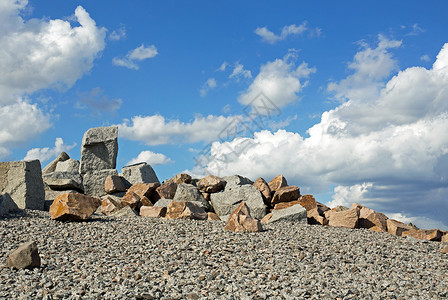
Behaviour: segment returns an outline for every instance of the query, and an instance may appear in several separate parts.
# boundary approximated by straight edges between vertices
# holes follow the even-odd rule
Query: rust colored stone
[[[275,192],[282,187],[288,186],[286,178],[282,175],[278,175],[278,176],[271,180],[268,184],[269,188],[270,188],[271,192]]]
[[[178,184],[173,182],[166,182],[156,189],[157,194],[159,195],[160,199],[173,199],[177,189]]]
[[[253,185],[261,192],[263,199],[264,203],[269,206],[271,203],[271,191],[268,184],[263,178],[259,177],[254,183]]]
[[[406,231],[402,233],[402,237],[405,237],[410,236],[420,240],[437,241],[441,241],[442,233],[441,231],[437,229],[427,230],[417,229],[419,230],[414,229],[412,230]]]
[[[125,192],[126,190],[122,177],[121,177],[117,175],[110,175],[106,177],[105,184],[105,188],[104,186],[105,191],[107,194],[111,194],[121,192]]]
[[[207,220],[210,221],[221,221],[221,220],[217,214],[212,212],[208,212],[207,215],[208,215]]]
[[[152,192],[161,185],[159,184],[161,183],[136,183],[128,189],[127,193],[134,193],[138,195],[141,199],[144,196],[148,198],[150,198]]]
[[[328,219],[328,225],[330,226],[341,227],[353,228],[357,228],[359,220],[359,209],[355,208],[356,209],[352,209],[341,211],[329,211],[325,214]]]
[[[260,221],[251,217],[250,214],[249,209],[243,200],[236,209],[230,216],[227,223],[223,229],[236,232],[258,232],[262,231],[262,227]]]
[[[299,204],[307,210],[311,210],[315,208],[317,208],[317,203],[313,195],[302,195],[298,200]]]
[[[260,222],[263,224],[267,224],[272,217],[272,213],[267,214],[265,217],[262,218]]]
[[[384,231],[387,231],[387,221],[388,217],[385,215],[381,213],[375,211],[371,209],[357,203],[353,203],[351,206],[351,209],[356,208],[358,208],[360,211],[359,219],[358,228],[366,228],[368,229],[372,227],[376,226],[380,228]]]
[[[388,232],[386,231],[381,228],[377,226],[375,226],[368,228],[368,229],[375,232]]]
[[[172,182],[178,184],[183,183],[190,184],[192,181],[192,177],[190,175],[183,173],[181,173],[174,176],[174,177],[166,181],[168,182]]]
[[[130,206],[131,209],[137,209],[140,205],[141,207],[140,196],[133,192],[128,191],[123,197],[121,203],[123,207],[128,206]]]
[[[448,231],[444,231],[441,239],[442,242],[448,242]]]
[[[388,219],[387,222],[387,230],[390,234],[398,236],[402,236],[402,233],[407,231],[414,230],[414,228],[410,226],[396,220],[390,219]]]
[[[55,198],[50,208],[49,214],[52,219],[64,221],[81,220],[85,220],[89,218],[96,210],[101,204],[101,200],[95,197],[85,195],[78,193],[69,193],[63,194]]]
[[[440,251],[440,253],[444,254],[448,254],[448,245],[445,245]]]
[[[297,200],[300,196],[300,191],[299,187],[295,186],[284,186],[286,187],[282,187],[277,190],[272,198],[271,203],[273,206],[278,203],[283,202],[289,202]]]
[[[215,193],[225,188],[226,182],[222,178],[212,175],[207,175],[199,181],[197,185],[198,189],[202,192],[211,193]]]
[[[153,218],[159,218],[164,217],[166,216],[167,208],[165,207],[144,206],[143,206],[140,209],[140,216],[148,217]]]
[[[108,216],[121,209],[122,207],[121,203],[117,201],[108,196],[106,196],[102,201],[101,207],[101,211],[104,215]]]
[[[204,209],[204,208],[193,202],[177,201],[171,201],[167,208],[166,219],[187,219],[202,220],[206,220],[208,216]]]
[[[294,205],[299,204],[300,204],[299,200],[295,200],[295,201],[286,202],[282,202],[275,204],[274,209],[272,210],[276,210],[288,208]]]

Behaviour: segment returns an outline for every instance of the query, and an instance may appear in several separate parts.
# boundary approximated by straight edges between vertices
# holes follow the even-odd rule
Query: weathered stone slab
[[[80,163],[78,160],[73,159],[69,159],[64,161],[59,161],[56,166],[55,171],[56,172],[74,172],[79,173],[79,169]]]
[[[123,167],[120,175],[125,179],[125,184],[128,184],[128,187],[133,185],[137,183],[160,183],[152,167],[148,163],[142,162],[144,163],[140,163],[128,166]]]
[[[288,202],[297,200],[300,196],[300,191],[299,187],[295,186],[283,186],[285,187],[278,188],[275,193],[273,197],[272,196],[271,205],[273,206],[278,203],[284,202]]]
[[[39,268],[41,265],[41,258],[40,258],[36,242],[31,241],[21,245],[15,250],[10,254],[6,262],[6,267],[18,269],[23,269],[28,268],[26,269]]]
[[[179,173],[181,174],[177,174],[172,178],[171,178],[166,181],[167,183],[170,182],[178,184],[184,183],[188,184],[192,184],[192,178],[189,174],[183,173]]]
[[[259,220],[252,218],[249,207],[248,207],[243,200],[238,206],[231,214],[228,219],[227,223],[223,229],[235,232],[261,232],[263,229],[261,224]]]
[[[44,174],[42,176],[44,182],[50,189],[59,191],[64,190],[76,190],[83,193],[83,179],[78,172],[63,172],[55,171],[55,172]]]
[[[101,207],[100,205],[101,211],[102,213],[107,216],[111,215],[117,211],[123,208],[121,202],[109,196],[107,196],[102,199]]]
[[[50,173],[56,171],[57,163],[65,161],[71,158],[69,156],[66,152],[62,152],[56,159],[51,162],[42,170],[42,174],[45,174]]]
[[[105,187],[105,181],[108,176],[117,175],[117,170],[113,169],[104,169],[106,170],[90,171],[85,173],[83,177],[83,181],[84,191],[86,195],[95,196],[102,196],[106,194]]]
[[[209,216],[202,206],[194,202],[178,201],[171,201],[167,208],[166,219],[181,219],[202,220],[206,220]]]
[[[263,178],[259,177],[254,183],[253,185],[259,189],[261,193],[265,204],[269,206],[271,205],[271,191],[268,184],[267,183]]]
[[[358,228],[366,228],[368,229],[372,227],[376,226],[380,228],[384,231],[387,231],[387,221],[388,217],[387,216],[383,214],[361,205],[357,203],[353,203],[351,206],[351,209],[356,208],[358,208],[360,211],[358,226]]]
[[[330,226],[341,227],[353,228],[357,228],[359,220],[359,209],[355,208],[356,209],[352,209],[340,211],[329,211],[325,214],[328,220],[328,225]]]
[[[307,213],[306,209],[299,204],[297,204],[283,209],[275,210],[272,211],[272,215],[267,222],[267,223],[271,223],[279,221],[292,221],[307,224]]]
[[[198,204],[203,207],[206,211],[210,210],[210,205],[205,199],[199,190],[194,186],[190,184],[180,183],[182,184],[178,184],[177,189],[175,195],[173,199],[175,201],[194,202]]]
[[[19,209],[27,209],[44,210],[44,203],[45,199],[44,186],[42,178],[42,174],[41,165],[39,160],[34,160],[30,161],[0,162],[0,194],[8,193]]]
[[[116,160],[118,152],[118,126],[112,126],[110,127],[104,127],[92,128],[86,131],[83,137],[81,148],[80,173],[84,174],[90,171],[97,171],[116,168]]]
[[[63,221],[70,221],[85,220],[89,218],[97,209],[101,204],[101,200],[98,198],[85,195],[78,193],[68,193],[57,196],[51,206],[49,212],[52,219]]]
[[[140,209],[140,216],[154,218],[160,218],[165,217],[167,212],[167,208],[165,207],[144,206],[143,206]]]
[[[414,228],[410,226],[396,220],[390,219],[388,219],[387,222],[387,230],[390,234],[398,236],[402,236],[402,233],[408,231],[413,230]]]
[[[173,199],[175,195],[177,188],[178,184],[173,182],[166,182],[156,189],[157,194],[159,195],[160,199]]]
[[[217,176],[212,175],[208,175],[201,179],[197,185],[198,189],[203,192],[208,193],[213,193],[218,191],[224,189],[226,182],[221,178]]]
[[[251,185],[254,183],[248,178],[243,176],[237,175],[234,175],[230,176],[226,176],[222,178],[226,183],[225,189],[230,189],[236,186]]]
[[[107,194],[112,194],[122,192],[126,192],[126,189],[122,177],[117,175],[109,175],[108,177],[107,175],[104,185],[104,189]]]
[[[268,184],[271,191],[273,193],[275,192],[282,187],[288,186],[286,178],[282,175],[278,175],[278,176],[271,180]]]

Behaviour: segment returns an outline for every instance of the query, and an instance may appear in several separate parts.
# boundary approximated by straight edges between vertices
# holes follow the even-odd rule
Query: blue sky
[[[118,169],[131,162],[146,161],[153,165],[161,181],[185,170],[199,177],[210,172],[219,175],[240,174],[255,179],[260,176],[268,180],[281,173],[304,193],[314,194],[319,201],[333,205],[346,205],[357,202],[386,213],[390,216],[425,227],[448,228],[448,75],[448,26],[446,1],[289,1],[278,2],[204,1],[134,1],[130,4],[122,1],[0,1],[0,161],[39,158],[44,166],[62,151],[79,160],[82,135],[90,127],[119,125]],[[261,101],[272,108],[271,115],[259,109]]]

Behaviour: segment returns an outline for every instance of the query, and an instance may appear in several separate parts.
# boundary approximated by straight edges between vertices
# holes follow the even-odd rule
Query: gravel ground
[[[51,220],[47,212],[26,211],[27,215],[21,214],[5,219],[0,219],[0,299],[359,299],[448,299],[448,255],[439,253],[442,244],[435,242],[425,242],[362,230],[303,225],[292,223],[277,223],[264,225],[265,232],[245,234],[223,231],[224,222],[149,219],[140,217],[114,218],[95,215],[87,222],[63,223]],[[9,253],[21,244],[30,240],[37,241],[43,267],[33,270],[14,270],[3,267]]]

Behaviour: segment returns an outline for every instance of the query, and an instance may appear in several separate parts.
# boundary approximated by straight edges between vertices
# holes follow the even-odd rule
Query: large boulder
[[[120,175],[125,179],[125,183],[128,184],[128,187],[133,185],[137,183],[160,183],[152,167],[148,163],[142,162],[144,163],[140,163],[123,167]]]
[[[406,231],[402,233],[402,237],[411,237],[422,240],[435,241],[441,241],[442,236],[442,232],[441,231],[437,229],[427,230],[418,229],[414,229],[412,230]]]
[[[273,193],[275,192],[282,187],[288,186],[286,178],[282,175],[278,175],[278,176],[271,180],[268,184],[271,191]]]
[[[399,221],[391,219],[388,219],[387,222],[387,232],[393,235],[400,236],[402,236],[403,233],[407,231],[414,230],[414,228],[413,227]]]
[[[191,184],[180,183],[182,184],[178,184],[175,195],[173,199],[175,201],[195,202],[201,206],[206,210],[210,210],[210,205],[205,199],[201,193],[196,187]]]
[[[272,211],[271,216],[266,223],[270,223],[280,221],[292,221],[307,224],[307,210],[299,204],[297,202],[297,204],[281,209],[276,209]]]
[[[262,219],[266,214],[266,210],[262,196],[260,192],[256,187],[251,184],[246,184],[244,185],[236,185],[226,186],[225,190],[220,192],[214,193],[210,195],[212,205],[216,213],[219,217],[228,215],[232,213],[239,205],[243,200],[249,208],[253,218]]]
[[[212,175],[207,175],[202,179],[198,182],[197,186],[200,191],[207,193],[213,193],[223,189],[225,187],[226,183],[222,178]]]
[[[18,210],[18,208],[16,204],[13,200],[8,193],[5,193],[0,195],[0,216],[4,216],[11,212],[15,210]]]
[[[41,265],[41,258],[40,258],[36,242],[32,241],[25,243],[21,245],[9,255],[5,265],[6,267],[18,269],[25,269],[39,268]]]
[[[208,217],[208,215],[204,208],[197,203],[193,202],[179,201],[173,201],[169,203],[167,208],[166,217],[168,219],[181,219],[202,220],[206,220]]]
[[[360,212],[358,208],[354,208],[354,209],[345,210],[341,211],[336,211],[330,210],[332,211],[327,211],[325,215],[327,217],[329,226],[342,227],[352,228],[356,228],[358,227],[359,217],[359,212]]]
[[[101,207],[100,205],[101,211],[102,213],[107,216],[111,215],[117,211],[123,208],[121,201],[118,201],[112,197],[108,196],[107,196],[102,199]]]
[[[174,177],[169,179],[166,181],[167,183],[170,182],[178,184],[184,183],[189,184],[191,184],[193,179],[192,178],[189,174],[183,173],[181,173],[174,176]]]
[[[139,215],[142,216],[152,218],[160,218],[165,217],[167,212],[167,208],[165,207],[144,206],[143,206],[140,208],[140,212]]]
[[[56,166],[55,171],[56,172],[74,172],[78,173],[79,171],[80,162],[77,160],[73,159],[69,159],[64,161],[59,161]]]
[[[387,221],[388,217],[387,216],[383,214],[361,205],[357,203],[353,203],[351,206],[352,210],[354,208],[358,208],[360,211],[359,219],[358,228],[365,228],[369,229],[375,226],[379,228],[383,231],[387,231]]]
[[[106,169],[104,170],[100,170],[90,171],[84,174],[83,181],[84,191],[86,195],[95,196],[102,196],[106,194],[105,187],[105,181],[108,176],[118,175],[116,169]]]
[[[236,186],[251,185],[254,183],[248,178],[243,176],[237,175],[233,175],[231,176],[226,176],[222,178],[226,183],[226,189],[229,189]]]
[[[267,183],[262,177],[259,177],[254,183],[253,185],[259,189],[261,193],[265,204],[269,206],[270,206],[271,202],[271,191],[268,184]]]
[[[51,206],[49,212],[51,218],[56,220],[65,221],[70,221],[85,220],[89,218],[97,209],[101,204],[101,200],[98,198],[85,195],[78,193],[67,193],[57,196]]]
[[[45,184],[53,190],[76,190],[83,193],[83,180],[81,176],[78,172],[65,172],[55,171],[55,172],[43,174],[42,177]]]
[[[108,169],[116,169],[116,160],[118,152],[118,126],[112,126],[110,127],[104,127],[92,128],[85,132],[82,142],[81,149],[81,156],[79,173],[84,174],[93,170],[98,171]]]
[[[50,173],[56,171],[57,164],[60,162],[62,162],[70,159],[69,155],[65,152],[62,152],[56,159],[49,163],[46,167],[42,169],[42,174],[45,174]]]
[[[14,201],[19,209],[27,209],[44,210],[44,205],[45,197],[44,186],[42,178],[42,174],[41,165],[39,160],[33,160],[31,161],[0,162],[0,194],[8,193]]]
[[[300,196],[300,191],[299,187],[295,186],[287,186],[279,188],[278,188],[274,194],[271,201],[271,205],[273,206],[278,203],[284,202],[288,202],[297,200]]]
[[[260,232],[263,230],[260,221],[256,219],[252,218],[249,208],[243,200],[237,207],[230,215],[226,224],[223,230],[227,230],[235,232]]]
[[[173,199],[177,190],[178,184],[173,182],[168,182],[164,183],[156,189],[159,199]]]
[[[121,176],[115,175],[109,175],[108,177],[107,175],[104,185],[104,189],[107,194],[112,194],[122,192],[126,192],[125,183],[124,185],[123,179]]]
[[[49,211],[50,207],[54,200],[54,199],[60,195],[68,193],[78,193],[78,191],[72,190],[59,191],[51,190],[45,190],[45,206],[44,210],[47,211]]]

